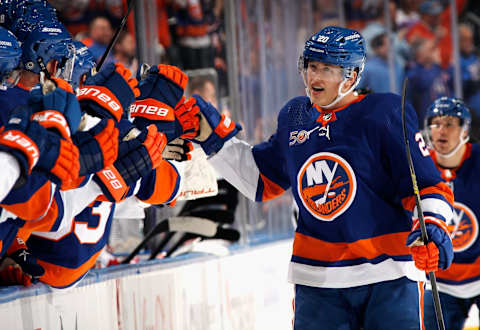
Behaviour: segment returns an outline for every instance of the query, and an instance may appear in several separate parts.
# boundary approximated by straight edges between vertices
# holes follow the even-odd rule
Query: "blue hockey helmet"
[[[426,131],[425,133],[427,141],[431,147],[433,147],[431,139],[431,130],[430,130],[433,118],[437,117],[450,116],[460,118],[460,124],[462,127],[462,132],[459,143],[454,150],[444,156],[448,157],[452,155],[464,144],[469,140],[468,132],[470,132],[471,122],[471,115],[469,109],[461,99],[444,96],[435,100],[433,104],[427,109],[424,119],[424,126]]]
[[[57,67],[53,73],[55,74],[57,70],[62,68],[68,60],[72,58],[74,49],[70,36],[63,24],[56,22],[41,22],[39,26],[30,33],[22,45],[23,54],[22,55],[22,61],[24,69],[38,74],[42,69],[39,64],[39,60],[46,66],[50,61],[55,60],[58,67]]]
[[[13,33],[6,29],[0,26],[0,85],[3,87],[11,87],[15,85],[18,81],[20,71],[19,68],[20,59],[22,54],[22,50],[20,45],[17,39]]]
[[[84,79],[85,75],[89,72],[96,66],[96,62],[94,57],[90,50],[82,42],[78,41],[74,41],[73,44],[75,47],[75,58],[73,66],[73,70],[71,80],[71,84],[74,89],[79,88]]]
[[[447,97],[444,96],[434,101],[434,103],[427,109],[426,114],[424,119],[425,127],[431,124],[432,118],[439,116],[451,116],[456,117],[460,119],[460,125],[464,127],[469,131],[471,123],[471,115],[469,110],[463,101],[457,98]]]
[[[310,37],[306,42],[304,48],[303,53],[300,57],[299,64],[299,69],[304,70],[307,66],[309,60],[315,60],[326,64],[337,65],[345,69],[345,74],[349,77],[352,69],[358,69],[359,75],[363,70],[364,64],[366,59],[365,42],[362,36],[357,31],[342,27],[330,26],[324,28]]]
[[[327,105],[320,105],[326,109],[331,108],[356,87],[360,81],[366,58],[365,43],[364,39],[359,32],[346,28],[334,26],[328,26],[312,36],[306,41],[303,52],[300,56],[298,62],[298,70],[302,75],[306,88],[306,93],[310,98],[310,91],[307,85],[307,78],[306,73],[309,61],[317,61],[326,64],[340,66],[342,69],[343,79],[338,88],[338,94],[334,101]],[[353,77],[353,72],[357,72],[356,80],[353,84],[345,93],[341,91],[347,79]]]

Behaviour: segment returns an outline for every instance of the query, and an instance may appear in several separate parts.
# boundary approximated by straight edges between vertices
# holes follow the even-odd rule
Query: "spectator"
[[[440,66],[440,52],[434,40],[428,39],[418,39],[412,46],[415,59],[413,66],[407,71],[407,75],[409,82],[407,95],[408,99],[414,107],[417,113],[418,118],[423,118],[427,107],[436,99],[442,96],[452,96],[453,90],[452,68],[445,69]],[[423,128],[423,122],[419,120],[419,126]]]
[[[460,58],[460,62],[462,74],[462,81],[464,98],[476,115],[480,115],[480,94],[479,90],[480,86],[480,60],[476,52],[474,41],[474,33],[472,27],[467,24],[460,24],[458,29],[459,37]]]
[[[97,62],[98,62],[103,55],[113,35],[112,27],[110,21],[106,17],[100,16],[94,19],[91,23],[89,27],[89,32],[88,37],[81,40],[85,45],[89,48]]]
[[[421,20],[412,26],[408,31],[406,37],[407,40],[411,45],[420,39],[426,39],[434,41],[434,45],[440,48],[441,64],[443,68],[447,68],[451,64],[452,52],[452,45],[450,33],[448,28],[441,24],[441,15],[444,9],[438,1],[434,0],[427,0],[420,4],[418,8],[421,18]]]
[[[209,102],[218,109],[218,104],[217,100],[216,89],[214,81],[210,77],[204,76],[198,76],[190,78],[189,85],[190,92],[191,95],[196,94],[200,95],[205,101]]]
[[[398,10],[396,11],[395,22],[398,27],[410,27],[415,24],[420,20],[420,16],[418,12],[418,1],[414,0],[400,0],[399,3]]]
[[[211,39],[208,33],[208,25],[205,16],[204,9],[200,0],[174,0],[175,14],[177,21],[176,31],[177,35],[177,41],[179,45],[179,54],[181,58],[183,69],[188,70],[203,68],[213,67],[214,50],[213,49]]]
[[[390,44],[388,36],[386,32],[383,32],[374,37],[371,41],[370,45],[373,51],[373,55],[368,57],[364,72],[358,88],[367,88],[375,92],[379,93],[394,92],[399,93],[402,84],[404,72],[402,67],[397,64],[395,68],[396,85],[397,89],[393,91],[389,83],[389,74],[388,53],[390,48]]]
[[[113,52],[113,61],[122,63],[125,67],[129,68],[131,72],[136,72],[138,68],[138,61],[136,57],[136,45],[135,41],[133,37],[129,32],[123,31],[120,35],[114,47]]]

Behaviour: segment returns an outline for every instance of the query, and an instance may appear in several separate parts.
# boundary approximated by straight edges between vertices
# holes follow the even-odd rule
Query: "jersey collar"
[[[351,105],[351,104],[359,102],[364,99],[367,95],[365,93],[364,95],[360,95],[358,96],[353,100],[347,104],[338,108],[330,109],[323,109],[319,106],[315,104],[313,104],[314,109],[316,109],[319,113],[318,117],[317,117],[316,121],[321,123],[322,127],[331,122],[335,121],[337,118],[335,113],[344,109],[345,109]]]
[[[436,154],[433,149],[431,150],[430,151],[431,156],[435,164],[435,165],[440,172],[441,176],[444,180],[448,182],[454,180],[456,177],[456,172],[471,155],[472,145],[471,143],[466,143],[466,148],[464,154],[460,163],[457,167],[453,168],[447,168],[441,167],[438,163]]]

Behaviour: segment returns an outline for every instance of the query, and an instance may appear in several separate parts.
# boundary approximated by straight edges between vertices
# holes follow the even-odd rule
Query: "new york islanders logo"
[[[476,217],[472,210],[462,203],[454,202],[454,212],[452,221],[448,225],[449,230],[451,234],[454,252],[460,252],[464,251],[470,247],[476,240],[478,235],[478,222]]]
[[[317,219],[325,221],[331,221],[346,211],[355,198],[357,186],[355,175],[351,167],[346,160],[335,154],[327,152],[321,152],[312,156],[304,163],[299,172],[297,178],[297,187],[300,198],[306,209]]]

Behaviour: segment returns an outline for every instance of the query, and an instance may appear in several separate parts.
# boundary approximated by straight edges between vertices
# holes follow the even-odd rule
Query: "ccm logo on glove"
[[[84,87],[79,91],[77,96],[79,100],[89,99],[93,100],[106,107],[110,108],[113,114],[114,113],[122,109],[118,100],[112,92],[106,88],[102,87]]]
[[[172,108],[166,104],[157,100],[150,98],[146,99],[137,101],[130,106],[130,113],[131,117],[142,117],[154,120],[172,121],[175,119],[174,112]]]
[[[23,133],[19,131],[14,130],[10,130],[3,134],[0,138],[3,144],[13,148],[21,150],[28,155],[29,169],[30,172],[37,162],[39,158],[39,150],[35,143],[27,136]]]

